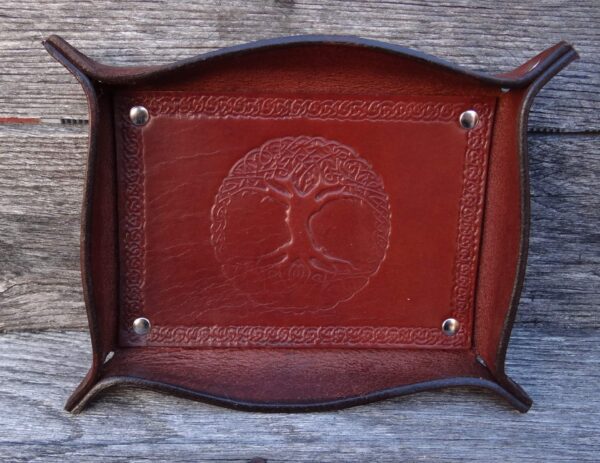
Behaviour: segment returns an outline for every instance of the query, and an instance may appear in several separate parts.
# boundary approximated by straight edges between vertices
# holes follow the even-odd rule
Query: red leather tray
[[[44,43],[49,52],[75,75],[89,96],[91,129],[89,165],[82,232],[82,270],[94,352],[93,368],[66,405],[76,412],[102,389],[117,384],[135,384],[242,409],[303,411],[339,407],[432,388],[473,384],[495,390],[522,412],[528,409],[532,400],[504,374],[504,357],[522,283],[527,250],[528,194],[525,134],[528,107],[539,87],[577,56],[571,46],[560,42],[507,75],[489,76],[471,72],[404,48],[356,38],[312,36],[270,40],[222,50],[168,66],[143,68],[116,68],[95,63],[54,35]]]

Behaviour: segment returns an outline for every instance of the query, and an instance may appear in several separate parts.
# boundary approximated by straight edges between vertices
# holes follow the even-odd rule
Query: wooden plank
[[[34,2],[7,0],[0,4],[0,111],[0,117],[84,118],[88,112],[82,90],[64,69],[47,55],[39,42],[52,33],[61,34],[84,52],[104,63],[120,65],[166,63],[221,47],[264,38],[312,33],[351,34],[392,42],[421,50],[474,69],[495,72],[510,69],[563,38],[575,44],[583,58],[564,71],[545,88],[534,105],[530,122],[532,129],[600,130],[600,27],[600,11],[597,1],[557,2],[550,0],[536,2],[480,0],[476,5],[467,0],[449,3],[420,1],[406,2],[368,0],[359,2],[314,1],[310,0],[284,1],[239,0],[226,2],[184,1],[168,5],[159,0],[127,2],[104,0],[91,2],[42,0]]]
[[[525,415],[512,411],[503,400],[480,390],[456,389],[420,394],[331,413],[295,414],[266,414],[238,412],[141,390],[124,389],[108,392],[81,415],[73,416],[61,410],[65,399],[85,372],[91,356],[87,334],[80,332],[17,333],[0,335],[0,429],[0,455],[7,461],[105,461],[118,462],[141,461],[248,461],[253,457],[264,457],[270,462],[405,461],[425,461],[429,462],[470,461],[501,462],[516,461],[571,462],[597,461],[600,453],[600,396],[596,393],[600,375],[600,336],[598,330],[585,333],[561,329],[544,333],[521,325],[515,332],[509,354],[508,371],[535,399],[534,407]]]
[[[82,299],[79,265],[79,222],[85,164],[87,136],[85,129],[56,126],[0,126],[0,246],[0,329],[39,329],[47,327],[87,327]]]
[[[82,301],[79,267],[79,215],[87,141],[86,128],[49,125],[34,126],[0,126],[0,224],[0,330],[33,330],[53,328],[80,328],[88,326]],[[600,167],[600,154],[596,148],[599,138],[591,135],[557,135],[536,134],[530,136],[530,147],[533,195],[532,211],[533,215],[530,258],[525,289],[518,318],[523,324],[548,324],[564,327],[600,327],[597,308],[600,304],[600,289],[597,272],[600,260],[597,229],[600,218],[600,191],[596,185]]]
[[[557,325],[566,327],[599,328],[600,324],[598,309],[600,305],[600,284],[598,272],[600,265],[600,242],[598,232],[600,221],[600,191],[597,186],[600,173],[600,152],[597,148],[600,136],[574,136],[530,135],[529,140],[531,198],[531,223],[529,256],[524,290],[517,319],[524,323]]]
[[[600,320],[599,247],[600,195],[597,185],[600,168],[600,27],[600,9],[596,0],[576,2],[504,2],[459,0],[451,3],[376,1],[345,2],[297,0],[211,2],[207,0],[166,3],[158,0],[126,2],[103,0],[88,2],[39,0],[35,2],[3,1],[0,8],[0,239],[0,371],[0,461],[248,461],[256,455],[274,461],[573,461],[597,461],[600,453],[600,398],[596,390],[600,377]],[[60,34],[101,62],[124,65],[165,63],[229,45],[262,38],[309,33],[355,34],[416,48],[473,69],[495,72],[512,68],[560,39],[572,41],[583,58],[559,74],[538,96],[531,111],[530,129],[596,133],[587,135],[530,135],[533,202],[532,238],[526,284],[508,358],[508,371],[536,400],[528,415],[517,414],[490,393],[461,389],[422,394],[338,412],[300,415],[235,412],[154,393],[128,389],[110,392],[79,417],[62,412],[63,402],[86,372],[91,356],[88,333],[80,331],[11,332],[85,327],[87,323],[82,302],[78,257],[79,219],[88,129],[43,123],[63,117],[86,118],[87,110],[84,94],[66,70],[48,56],[39,42],[51,33]],[[26,117],[28,125],[3,125]]]

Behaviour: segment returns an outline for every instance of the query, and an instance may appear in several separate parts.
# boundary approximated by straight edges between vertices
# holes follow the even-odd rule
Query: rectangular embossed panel
[[[470,348],[488,153],[496,99],[489,97],[380,97],[220,95],[174,92],[120,94],[115,105],[118,124],[118,179],[121,279],[121,344],[136,345],[139,340],[128,328],[137,316],[151,318],[153,327],[143,344],[159,346],[405,347]],[[132,105],[145,105],[152,117],[144,127],[135,126],[126,117]],[[475,130],[465,130],[457,123],[460,113],[473,107],[481,119]],[[449,317],[459,320],[461,328],[455,337],[445,336],[439,326]]]

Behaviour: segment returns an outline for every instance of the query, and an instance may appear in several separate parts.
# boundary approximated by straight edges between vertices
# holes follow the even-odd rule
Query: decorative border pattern
[[[133,319],[140,316],[144,306],[143,288],[145,279],[144,184],[142,129],[132,124],[127,116],[129,107],[135,104],[143,104],[152,115],[165,115],[192,118],[255,119],[295,119],[408,122],[412,121],[435,122],[457,121],[461,112],[470,109],[476,109],[480,118],[479,124],[468,132],[458,226],[457,247],[454,269],[454,281],[451,300],[453,317],[460,321],[460,329],[455,336],[449,337],[436,328],[408,327],[309,327],[305,326],[283,327],[255,326],[154,326],[144,342],[148,345],[202,347],[322,346],[385,347],[428,346],[443,348],[464,348],[470,346],[472,329],[472,311],[481,229],[489,140],[493,110],[489,105],[480,103],[470,107],[462,103],[445,102],[348,99],[325,99],[182,94],[175,92],[154,92],[123,98],[117,106],[117,119],[120,123],[122,155],[120,181],[125,187],[120,193],[120,231],[122,275],[121,296],[121,332],[127,342],[139,343],[140,339],[130,329]]]
[[[477,275],[477,269],[483,213],[485,185],[487,170],[492,111],[487,105],[475,104],[473,108],[479,115],[479,124],[468,132],[463,177],[463,189],[459,209],[458,229],[454,271],[454,281],[451,300],[453,317],[469,327],[469,341],[471,334],[471,319],[472,311],[468,309],[474,306],[474,288]]]
[[[206,95],[182,95],[176,92],[143,93],[143,103],[150,113],[171,116],[182,116],[188,118],[258,119],[294,119],[301,118],[321,120],[396,122],[401,121],[417,121],[446,122],[456,119],[465,105],[458,103],[445,103],[426,101],[369,100],[359,99],[325,99],[303,98]]]
[[[328,326],[322,327],[300,326],[281,327],[275,326],[199,326],[195,327],[183,326],[159,326],[153,328],[148,337],[148,345],[174,346],[235,347],[339,347],[349,346],[369,348],[378,347],[405,347],[409,346],[462,347],[465,341],[464,336],[443,336],[443,342],[439,342],[440,330],[435,328],[385,327],[361,326]]]
[[[120,154],[116,162],[120,163],[118,171],[119,181],[119,216],[120,262],[122,270],[120,274],[121,310],[121,324],[125,331],[132,335],[130,328],[135,318],[141,316],[144,307],[145,255],[145,180],[143,157],[143,142],[140,129],[132,124],[129,118],[129,106],[124,105],[118,106],[117,121],[121,125]]]

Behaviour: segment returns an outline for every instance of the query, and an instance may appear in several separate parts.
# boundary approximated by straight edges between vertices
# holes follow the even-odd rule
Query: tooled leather
[[[504,357],[520,290],[525,262],[528,222],[525,129],[526,115],[533,96],[555,74],[578,56],[571,46],[562,41],[508,74],[493,76],[454,67],[434,58],[397,46],[350,37],[293,37],[243,45],[163,66],[117,68],[93,62],[56,35],[43,42],[49,53],[74,74],[84,87],[90,106],[90,156],[84,212],[88,220],[82,223],[82,272],[95,359],[91,371],[67,403],[67,410],[78,411],[99,391],[114,384],[132,383],[235,407],[282,410],[289,404],[296,410],[337,408],[421,390],[460,384],[488,387],[507,398],[521,411],[527,411],[532,401],[504,375]],[[123,268],[123,243],[115,247],[111,209],[114,199],[112,174],[105,175],[115,159],[123,162],[120,122],[127,122],[127,108],[116,108],[117,133],[113,135],[111,99],[130,89],[147,94],[165,90],[178,90],[179,95],[202,92],[227,96],[238,93],[279,95],[295,94],[304,98],[317,92],[331,96],[340,95],[428,95],[433,99],[445,94],[474,99],[492,97],[499,102],[494,116],[493,143],[486,197],[484,234],[478,268],[476,322],[472,350],[392,349],[198,349],[162,347],[129,349],[116,344],[114,317],[118,314],[112,296],[104,297],[110,288],[117,292],[113,277],[119,269],[115,260],[121,250],[121,264]],[[138,307],[139,314],[147,310],[161,322],[152,329],[157,333],[165,327],[179,335],[191,326],[176,312],[155,313],[151,307]],[[162,125],[168,137],[176,137],[181,132],[177,126]],[[123,185],[119,179],[119,215],[128,208],[122,202]],[[116,351],[112,361],[98,365],[109,349]],[[432,133],[421,133],[420,138],[427,141]],[[318,390],[318,385],[329,386],[329,392]],[[144,234],[152,248],[153,236]],[[143,268],[152,270],[152,258]],[[142,279],[152,282],[152,272]],[[189,322],[194,323],[193,312],[188,313]],[[211,328],[200,323],[197,330]],[[416,283],[427,275],[416,275]],[[326,357],[335,356],[328,365]],[[171,147],[160,144],[168,152]]]
[[[124,209],[120,215],[120,263],[123,270],[120,274],[121,284],[120,298],[121,302],[120,311],[120,323],[128,328],[144,306],[144,293],[143,288],[145,277],[145,216],[144,197],[145,191],[144,184],[143,149],[141,131],[132,127],[121,131],[120,143],[120,159],[124,166],[119,171],[120,195],[125,198]],[[121,127],[125,128],[131,125],[127,111],[123,107],[121,113],[117,116],[117,120]]]
[[[119,103],[123,158],[121,180],[125,183],[121,191],[125,212],[121,215],[122,277],[122,293],[121,324],[125,342],[137,343],[140,339],[129,331],[133,318],[144,314],[144,289],[145,261],[143,145],[140,128],[131,124],[125,115],[128,107],[134,104],[144,104],[154,117],[165,116],[192,118],[292,119],[297,118],[363,121],[439,121],[456,123],[461,111],[467,109],[464,103],[443,103],[432,100],[416,101],[305,98],[291,97],[259,97],[220,95],[182,94],[178,92],[154,92],[127,98]],[[454,280],[451,303],[453,316],[461,321],[462,328],[456,336],[450,337],[443,335],[438,327],[400,326],[306,326],[234,325],[218,326],[155,325],[145,342],[152,345],[199,347],[206,346],[228,346],[243,347],[278,345],[301,347],[311,346],[396,347],[424,346],[452,348],[463,348],[470,345],[474,287],[476,275],[490,128],[493,115],[493,105],[478,103],[473,106],[480,114],[481,123],[467,134],[465,161],[453,276]]]
[[[421,102],[409,102],[381,99],[376,100],[356,98],[334,99],[298,97],[273,97],[237,95],[223,95],[181,94],[181,92],[148,92],[143,95],[143,102],[152,114],[168,116],[178,116],[192,118],[214,117],[235,118],[305,118],[321,120],[382,121],[445,121],[456,120],[463,105],[457,103],[437,102],[433,100]]]

